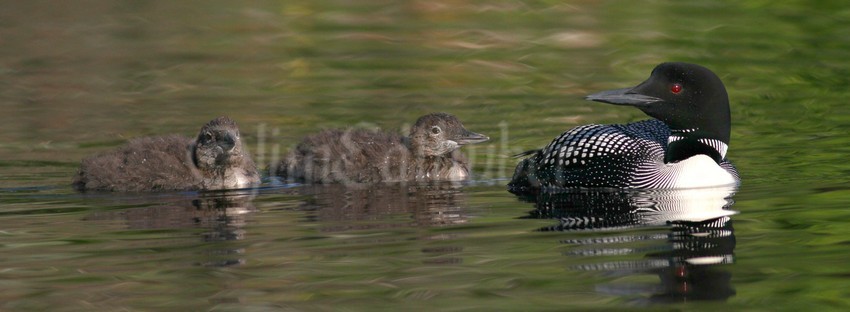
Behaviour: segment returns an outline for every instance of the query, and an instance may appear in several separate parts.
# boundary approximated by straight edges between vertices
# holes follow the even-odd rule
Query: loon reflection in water
[[[599,261],[595,258],[590,262],[572,267],[576,270],[605,272],[609,276],[627,276],[645,274],[657,274],[661,285],[644,285],[617,283],[597,285],[595,291],[618,296],[649,296],[643,300],[662,302],[693,300],[724,300],[736,294],[731,284],[731,274],[716,266],[734,262],[735,237],[731,218],[736,212],[731,210],[734,187],[677,190],[629,191],[575,190],[570,192],[544,193],[521,199],[535,203],[536,208],[524,218],[556,219],[559,224],[538,230],[583,234],[560,240],[571,247],[564,255],[572,257],[608,257],[617,259],[610,261]],[[643,259],[632,259],[642,254]],[[633,231],[642,227],[648,230]]]

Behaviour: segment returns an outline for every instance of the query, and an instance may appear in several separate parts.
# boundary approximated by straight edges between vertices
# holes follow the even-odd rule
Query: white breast
[[[248,188],[253,187],[255,182],[250,178],[245,175],[241,170],[237,170],[237,172],[228,180],[232,184],[229,188]]]
[[[696,155],[685,160],[674,163],[665,164],[660,159],[644,162],[633,176],[633,182],[634,188],[649,189],[678,189],[711,187],[733,185],[737,185],[738,181],[737,177],[716,163],[713,159],[706,155]]]
[[[671,164],[665,164],[663,170],[671,173],[672,188],[695,188],[719,186],[732,185],[737,185],[738,179],[723,168],[718,165],[713,159],[706,155],[696,155],[682,161]]]
[[[468,173],[467,169],[463,166],[462,165],[454,164],[450,169],[448,174],[446,178],[446,180],[451,181],[462,181],[467,179],[469,174]]]

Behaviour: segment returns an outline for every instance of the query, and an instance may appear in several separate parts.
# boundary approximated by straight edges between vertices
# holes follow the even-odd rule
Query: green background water
[[[0,308],[12,310],[265,310],[385,310],[402,308],[456,310],[614,309],[623,307],[753,310],[850,309],[850,247],[848,165],[850,114],[845,101],[850,93],[850,6],[842,1],[465,1],[366,1],[256,1],[245,3],[218,1],[5,1],[0,4],[0,255]],[[631,86],[645,79],[656,64],[665,61],[695,62],[712,69],[725,81],[732,102],[733,124],[729,156],[742,174],[743,185],[734,198],[735,262],[712,268],[728,276],[733,294],[719,300],[677,302],[670,305],[646,305],[659,281],[653,274],[618,274],[573,269],[581,264],[643,259],[640,253],[591,257],[569,256],[578,247],[565,241],[599,234],[535,231],[553,221],[523,218],[534,208],[503,190],[515,163],[510,154],[543,146],[562,131],[585,123],[620,123],[647,118],[637,110],[583,101],[582,96],[596,91]],[[256,197],[219,206],[193,194],[75,194],[69,181],[82,157],[119,145],[131,137],[173,133],[193,136],[204,122],[223,114],[239,121],[245,140],[259,163],[267,162],[294,145],[304,135],[321,129],[354,125],[401,129],[426,112],[443,111],[457,115],[470,130],[491,135],[492,141],[465,149],[474,162],[474,180],[459,188],[426,193],[388,186],[375,190],[330,190],[268,184]],[[617,230],[603,235],[665,234],[666,229]],[[618,247],[664,246],[662,238]],[[630,291],[612,292],[606,285],[621,285]]]

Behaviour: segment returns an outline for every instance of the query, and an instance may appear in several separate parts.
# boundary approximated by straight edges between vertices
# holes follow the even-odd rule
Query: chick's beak
[[[489,140],[489,137],[482,134],[477,133],[469,131],[465,131],[460,135],[452,140],[456,142],[460,145],[474,144],[484,142]]]
[[[232,151],[235,148],[237,140],[236,135],[228,131],[223,133],[219,138],[216,143],[223,151],[228,152]]]

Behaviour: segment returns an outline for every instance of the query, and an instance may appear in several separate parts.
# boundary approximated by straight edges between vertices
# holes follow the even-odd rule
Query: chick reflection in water
[[[246,217],[257,210],[252,202],[254,195],[247,192],[227,191],[229,192],[216,192],[202,193],[196,198],[187,198],[186,196],[174,195],[170,197],[109,197],[110,206],[129,206],[133,208],[99,211],[95,212],[85,217],[85,221],[121,221],[125,227],[131,230],[167,229],[178,230],[190,230],[188,235],[197,235],[194,229],[204,229],[199,238],[204,242],[214,244],[220,242],[244,239],[246,234],[244,227],[246,223]],[[189,259],[196,264],[207,266],[226,266],[243,264],[245,260],[241,259],[242,250],[227,248],[218,250],[214,249],[210,253],[199,255],[195,252],[191,253],[190,257],[202,256],[202,259]],[[172,234],[173,239],[157,240],[157,242],[168,244],[165,249],[170,250],[176,245],[182,245],[177,236]],[[209,251],[208,245],[197,247]],[[169,253],[168,257],[175,256]],[[151,203],[155,198],[157,202]]]
[[[732,263],[735,240],[731,217],[737,212],[731,210],[734,187],[675,190],[627,191],[577,190],[572,192],[544,193],[524,199],[535,203],[536,209],[530,212],[528,218],[558,219],[559,224],[539,230],[544,231],[558,231],[583,234],[561,240],[571,248],[565,254],[583,263],[572,269],[604,272],[610,276],[627,276],[643,274],[657,274],[661,285],[617,284],[596,285],[596,290],[607,294],[631,297],[637,295],[653,302],[693,300],[724,300],[734,295],[730,273],[720,269],[717,265]],[[599,260],[604,257],[618,258],[614,261]],[[642,259],[619,260],[642,255]],[[659,231],[647,230],[658,227]]]
[[[412,226],[440,226],[466,223],[467,219],[462,209],[465,205],[465,198],[460,185],[449,182],[433,182],[425,184],[386,184],[380,188],[366,187],[361,188],[339,185],[313,185],[303,186],[300,190],[300,195],[308,195],[312,198],[300,208],[313,212],[313,218],[326,225],[321,231],[330,232],[385,228],[408,228]]]
[[[463,246],[457,244],[457,234],[449,234],[445,231],[432,232],[426,229],[438,227],[445,227],[468,223],[466,198],[461,185],[450,182],[431,182],[421,184],[399,183],[388,183],[379,188],[373,187],[354,187],[340,184],[320,185],[306,185],[299,188],[298,196],[308,196],[299,209],[306,212],[307,221],[315,223],[317,229],[322,235],[335,240],[328,251],[336,254],[353,255],[363,253],[369,254],[394,250],[401,245],[419,250],[422,263],[447,265],[462,263],[462,258],[454,256],[463,250]]]

